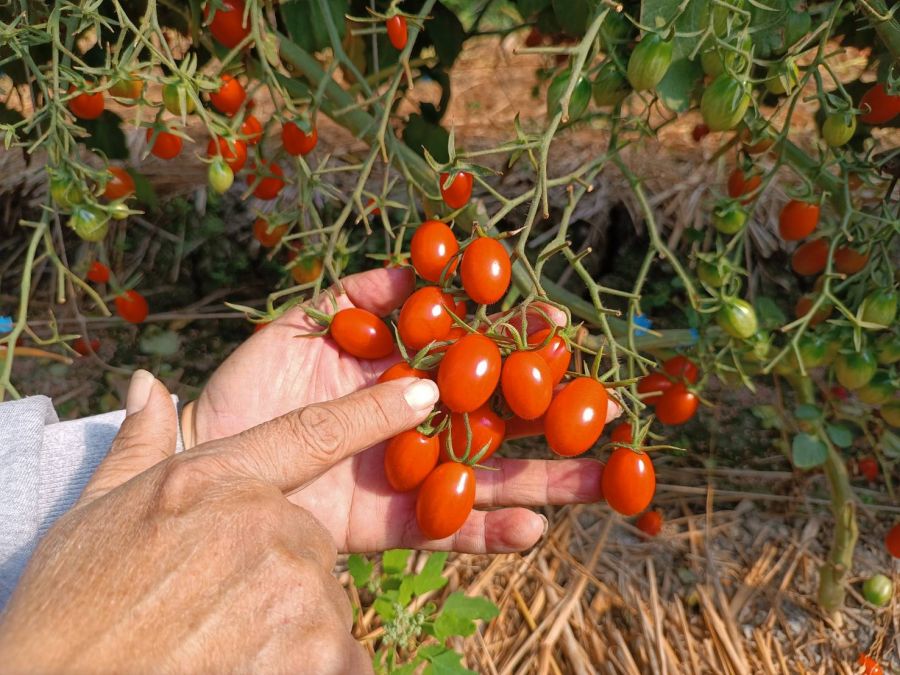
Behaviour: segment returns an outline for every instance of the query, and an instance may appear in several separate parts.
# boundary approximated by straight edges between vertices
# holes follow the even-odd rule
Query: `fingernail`
[[[546,516],[539,514],[543,522],[543,529],[541,539],[544,539],[547,535],[549,531],[549,522]]]
[[[420,412],[431,409],[437,401],[439,396],[439,392],[436,384],[430,380],[418,379],[404,390],[404,397],[409,406],[413,409]]]
[[[128,390],[126,400],[126,416],[132,415],[144,409],[148,403],[149,399],[155,379],[153,375],[145,370],[137,370],[132,376]]]

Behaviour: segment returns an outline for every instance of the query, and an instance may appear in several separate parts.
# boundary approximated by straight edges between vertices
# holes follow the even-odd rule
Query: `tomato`
[[[613,61],[607,60],[601,67],[593,81],[592,92],[594,103],[600,107],[606,107],[618,105],[621,101],[625,99],[630,91],[630,86],[625,76]]]
[[[141,79],[133,75],[127,77],[123,77],[115,81],[108,90],[109,95],[115,98],[123,105],[130,106],[136,104],[140,99],[143,93],[144,83]]]
[[[317,280],[321,276],[323,268],[323,263],[321,257],[314,255],[303,255],[295,265],[291,269],[291,275],[295,282],[299,284],[311,283]]]
[[[228,49],[232,49],[242,42],[251,32],[249,21],[244,25],[244,12],[245,8],[243,0],[222,0],[221,4],[225,6],[215,12],[209,24],[210,33],[217,41]],[[208,20],[210,12],[210,5],[208,1],[204,8],[204,18]]]
[[[752,305],[744,300],[735,298],[725,302],[716,314],[717,323],[727,334],[739,339],[746,339],[754,335],[758,329],[756,313]]]
[[[209,141],[207,148],[207,156],[211,158],[217,156],[221,156],[234,174],[237,174],[243,168],[247,158],[247,154],[246,143],[239,139],[232,139],[229,143],[229,139],[218,136]]]
[[[871,405],[881,405],[891,400],[898,389],[894,384],[889,373],[884,371],[877,371],[870,382],[865,386],[856,391],[857,398],[864,403]]]
[[[390,330],[380,318],[367,310],[353,307],[339,310],[332,318],[329,328],[329,334],[339,347],[353,356],[363,359],[378,359],[390,355],[394,350],[394,344]]]
[[[692,130],[691,135],[694,141],[694,142],[698,143],[706,136],[711,132],[710,128],[705,124],[696,124]]]
[[[824,270],[827,264],[829,247],[828,241],[824,237],[803,243],[794,251],[791,261],[791,266],[795,273],[804,276],[810,276],[818,274]]]
[[[109,281],[110,277],[110,271],[109,267],[102,263],[95,260],[91,264],[87,272],[86,277],[89,280],[95,283],[105,283]]]
[[[448,310],[452,312],[457,317],[461,319],[465,319],[467,315],[467,304],[465,299],[454,300],[453,296],[449,294],[445,294],[445,304]]]
[[[408,40],[408,34],[407,21],[404,16],[396,15],[386,20],[386,28],[389,41],[396,50],[401,51],[405,48]]]
[[[608,392],[603,384],[591,378],[579,377],[568,383],[555,394],[545,415],[545,434],[548,445],[557,454],[568,457],[579,455],[588,450],[600,436],[606,421],[608,405]]]
[[[799,200],[790,200],[783,208],[779,217],[779,232],[782,238],[787,241],[798,241],[807,237],[815,230],[818,223],[820,210],[819,205]]]
[[[445,340],[453,324],[452,318],[445,308],[446,299],[438,286],[427,286],[416,291],[409,297],[403,305],[400,312],[397,325],[400,338],[406,346],[414,350],[419,350],[432,342]]]
[[[665,40],[658,34],[653,33],[644,35],[634,48],[629,58],[627,66],[627,76],[628,80],[635,91],[642,91],[651,89],[657,86],[664,77],[672,61],[673,51],[673,42]]]
[[[863,301],[863,309],[861,317],[864,322],[877,324],[886,328],[893,325],[897,314],[897,307],[898,303],[897,292],[893,290],[882,289],[878,289],[869,294]]]
[[[244,137],[247,144],[254,145],[258,144],[263,135],[263,127],[260,121],[252,114],[247,114],[241,124],[240,133]]]
[[[463,171],[456,173],[449,185],[445,186],[449,177],[449,173],[442,173],[440,176],[440,191],[445,204],[454,210],[461,208],[466,205],[471,197],[472,192],[473,180],[472,174]]]
[[[421,379],[429,379],[429,374],[427,371],[415,368],[403,360],[386,369],[379,377],[377,382],[381,383],[409,377],[413,377]]]
[[[792,61],[787,60],[770,65],[764,85],[770,93],[777,95],[789,94],[795,89],[799,82],[800,75],[797,65]]]
[[[887,334],[881,336],[876,342],[876,356],[879,363],[883,365],[889,365],[900,361],[900,335],[893,335]]]
[[[636,527],[649,537],[654,537],[658,535],[662,528],[663,518],[661,512],[655,511],[648,511],[642,514],[635,523]]]
[[[502,368],[501,381],[501,388],[506,402],[513,414],[525,420],[535,419],[543,415],[550,404],[553,394],[552,376],[549,365],[540,355],[532,351],[515,351],[508,356]]]
[[[852,112],[846,111],[841,112],[837,112],[827,115],[822,127],[822,136],[828,146],[833,147],[839,147],[844,145],[849,142],[855,133],[857,126],[856,117]]]
[[[871,482],[875,481],[877,479],[879,472],[879,466],[876,459],[872,457],[864,457],[859,460],[857,464],[858,464],[859,473],[867,480]]]
[[[715,78],[729,70],[734,72],[740,69],[741,55],[736,51],[732,49],[713,47],[702,52],[700,60],[701,66],[705,74],[711,78]],[[752,45],[751,37],[747,36],[739,40],[736,47],[745,53],[749,52]],[[723,9],[716,6],[713,11]]]
[[[625,448],[617,448],[611,454],[603,470],[601,481],[603,495],[610,507],[621,515],[632,516],[646,509],[653,497],[656,485],[655,472],[648,454]]]
[[[69,109],[77,118],[89,120],[94,120],[101,116],[105,108],[103,92],[98,92],[92,93],[82,92],[69,99],[67,103]],[[70,94],[76,91],[75,85],[71,85],[68,90]]]
[[[485,336],[476,333],[463,336],[447,348],[438,368],[437,381],[443,403],[453,412],[471,412],[486,403],[499,383],[501,371],[501,354],[495,343]]]
[[[246,91],[238,80],[231,75],[226,73],[221,75],[221,84],[218,90],[209,94],[210,103],[220,112],[230,117],[239,111],[246,98]]]
[[[110,176],[105,185],[103,195],[107,199],[112,201],[117,199],[129,197],[135,193],[135,184],[133,179],[129,173],[123,168],[115,166],[110,166],[107,170]]]
[[[892,557],[900,559],[900,523],[897,523],[889,530],[885,538],[885,545],[887,550]]]
[[[402,432],[388,441],[384,457],[384,463],[385,475],[392,488],[398,492],[406,492],[414,489],[420,485],[437,466],[439,453],[439,439],[435,436],[428,436],[415,429]]]
[[[735,198],[750,194],[756,191],[762,181],[761,176],[755,174],[747,178],[740,166],[733,170],[728,179],[728,193],[730,197]],[[745,204],[752,201],[752,197],[741,202]]]
[[[253,229],[253,235],[262,246],[270,248],[275,246],[280,242],[282,237],[289,229],[287,224],[279,225],[270,229],[269,223],[263,218],[259,218],[254,222]]]
[[[869,259],[869,252],[860,252],[848,246],[838,246],[834,253],[833,261],[835,270],[842,274],[851,275],[855,274],[864,269]]]
[[[127,205],[121,202],[110,205],[109,208],[108,213],[111,218],[115,220],[124,220],[128,218],[131,213]]]
[[[459,251],[459,245],[450,227],[440,221],[432,220],[427,220],[416,229],[411,241],[410,248],[412,264],[419,276],[428,281],[438,283],[445,268]],[[448,270],[448,278],[453,276],[459,260],[455,259]]]
[[[217,157],[209,164],[208,171],[208,182],[213,191],[219,194],[224,194],[232,185],[234,181],[234,173],[222,157]]]
[[[183,116],[195,112],[195,103],[194,99],[183,85],[176,83],[169,83],[164,86],[162,91],[164,107],[172,114],[178,116]]]
[[[882,666],[878,662],[866,655],[861,654],[857,660],[857,664],[863,667],[862,675],[883,675],[884,672]]]
[[[72,348],[81,356],[87,356],[92,353],[97,353],[100,346],[100,340],[96,338],[91,340],[88,344],[83,338],[78,338],[72,342]]]
[[[304,156],[310,153],[316,147],[318,139],[317,130],[314,125],[310,125],[310,130],[308,134],[294,122],[290,121],[284,123],[282,127],[282,143],[285,151],[294,156]]]
[[[505,295],[511,281],[511,264],[510,257],[503,245],[498,241],[489,237],[482,237],[470,243],[463,253],[460,269],[463,287],[468,296],[476,303],[487,305],[497,302]]]
[[[742,128],[739,137],[745,152],[750,155],[756,155],[764,153],[774,145],[775,139],[767,129],[755,132],[745,125]]]
[[[146,319],[149,313],[149,308],[147,300],[138,292],[132,289],[124,291],[121,295],[116,296],[114,301],[117,313],[127,322],[134,324],[140,324]]]
[[[629,422],[622,422],[613,429],[610,435],[610,442],[630,446],[634,444],[633,425]],[[613,448],[623,447],[620,445],[614,445]]]
[[[677,355],[665,361],[663,365],[663,371],[676,380],[684,380],[692,384],[697,382],[699,372],[696,364],[685,356],[681,355]]]
[[[697,275],[700,281],[712,288],[720,288],[725,284],[726,280],[725,274],[721,268],[715,264],[705,261],[699,261],[697,269]]]
[[[750,100],[749,89],[745,83],[738,80],[726,73],[722,73],[705,90],[701,98],[701,114],[706,125],[713,131],[723,131],[735,128],[741,121],[749,106]]]
[[[660,422],[667,425],[678,425],[683,424],[693,418],[699,405],[699,398],[680,383],[675,383],[656,401],[655,412]]]
[[[737,233],[744,227],[747,217],[746,211],[735,201],[728,201],[723,203],[714,210],[713,215],[713,225],[720,233],[732,235]]]
[[[98,242],[103,240],[108,232],[108,216],[103,212],[92,206],[76,206],[73,210],[68,222],[69,226],[75,230],[76,234],[85,241],[94,242]]]
[[[859,106],[864,112],[859,119],[866,124],[875,125],[884,124],[891,121],[900,111],[900,95],[889,95],[882,83],[876,83],[873,87],[866,91],[860,100]]]
[[[157,157],[166,160],[172,159],[179,155],[182,149],[183,141],[181,137],[163,130],[158,130],[154,138],[154,129],[148,127],[146,137],[148,144],[152,144],[150,148],[151,153]]]
[[[829,318],[833,312],[833,305],[825,301],[820,307],[816,313],[809,319],[809,326],[814,327],[818,325]],[[812,309],[814,302],[813,298],[807,294],[799,298],[795,305],[795,315],[797,319],[806,316]]]
[[[655,404],[662,394],[672,387],[672,383],[664,374],[657,372],[653,372],[643,377],[638,381],[637,390],[639,394],[646,394],[641,398],[645,403]]]
[[[475,474],[472,467],[458,462],[446,462],[438,465],[428,476],[420,487],[416,502],[416,518],[418,526],[425,537],[432,540],[443,539],[457,532],[463,525],[474,507],[475,495]]]
[[[70,209],[84,200],[84,196],[81,189],[80,185],[76,183],[72,177],[68,176],[52,177],[50,183],[50,194],[54,202],[62,209]]]
[[[893,582],[886,576],[882,574],[876,574],[865,581],[863,585],[863,594],[867,601],[878,607],[883,607],[887,605],[893,595]]]
[[[877,369],[877,362],[871,351],[864,349],[858,352],[843,352],[838,354],[834,364],[835,377],[841,385],[850,390],[855,390],[866,386],[873,378]]]
[[[285,185],[282,168],[275,162],[266,162],[260,159],[258,165],[254,163],[251,167],[253,174],[251,178],[251,185],[258,180],[252,194],[258,199],[267,200],[275,199]]]
[[[591,98],[592,91],[590,82],[586,78],[579,76],[571,94],[568,105],[568,120],[578,120],[586,111]],[[571,71],[566,70],[558,74],[552,81],[547,92],[547,116],[555,116],[560,109],[560,100],[568,87],[571,77]]]
[[[462,459],[470,460],[483,451],[485,452],[478,461],[482,463],[491,457],[501,445],[506,435],[506,421],[494,412],[489,405],[485,404],[474,411],[466,414],[471,435],[471,445],[467,446],[468,436],[465,416],[461,413],[451,413],[449,429],[442,431],[440,441],[442,462],[451,461],[458,461]],[[456,460],[452,457],[447,447],[448,437]]]
[[[571,359],[571,351],[565,341],[560,335],[556,334],[547,344],[534,351],[545,360],[550,370],[550,380],[553,386],[559,384],[565,376]],[[536,332],[528,336],[528,345],[535,346],[543,344],[549,338],[551,331],[550,327]]]

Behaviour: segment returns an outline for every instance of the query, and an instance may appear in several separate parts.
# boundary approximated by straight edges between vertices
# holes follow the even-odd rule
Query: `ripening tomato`
[[[92,93],[82,92],[68,100],[67,104],[69,109],[76,117],[81,119],[92,120],[96,119],[102,115],[105,106],[103,92],[98,92]],[[76,91],[75,85],[71,85],[68,91],[70,94]],[[86,83],[89,87],[91,83]]]
[[[89,343],[82,338],[78,338],[72,342],[72,348],[81,356],[87,356],[92,353],[97,353],[100,346],[100,340],[96,338],[92,339]]]
[[[310,131],[307,133],[293,121],[287,121],[282,126],[282,143],[286,152],[294,156],[304,156],[310,153],[316,147],[318,139],[317,130],[314,125],[310,125]]]
[[[656,401],[655,412],[660,422],[667,425],[677,425],[684,424],[694,416],[699,405],[699,398],[680,383],[675,383]]]
[[[484,453],[478,462],[483,462],[490,458],[502,444],[506,433],[506,421],[494,412],[489,405],[486,404],[469,413],[450,413],[450,429],[445,429],[440,436],[440,462],[470,460],[483,451]],[[471,445],[467,446],[468,435],[466,424],[466,415],[468,419],[468,428],[471,435]],[[447,448],[448,440],[452,448],[454,458]]]
[[[838,246],[834,253],[833,261],[835,270],[841,274],[852,275],[857,273],[864,269],[869,259],[869,252],[860,252],[849,246]]]
[[[427,371],[415,368],[405,361],[401,361],[386,369],[379,377],[377,382],[381,383],[409,377],[413,377],[421,379],[429,379],[430,375]]]
[[[333,315],[329,328],[329,334],[339,347],[353,356],[363,359],[378,359],[390,355],[394,350],[394,344],[391,333],[384,321],[371,312],[359,308],[351,307],[339,311]]]
[[[798,274],[804,276],[809,276],[818,274],[824,270],[827,264],[829,247],[828,241],[824,238],[819,238],[801,244],[794,252],[792,256],[791,263],[792,269]]]
[[[628,445],[629,446],[633,444],[634,440],[632,423],[628,422],[622,422],[613,429],[610,435],[610,442],[613,443]],[[614,445],[614,449],[622,446]]]
[[[663,515],[658,511],[653,510],[643,513],[638,519],[635,524],[636,527],[649,537],[654,537],[658,535],[662,529]]]
[[[230,117],[234,115],[242,106],[246,98],[246,91],[239,81],[230,74],[225,73],[220,76],[221,83],[218,90],[209,94],[210,103],[220,112]]]
[[[428,476],[420,487],[416,502],[416,519],[419,528],[426,538],[433,540],[446,538],[458,531],[463,525],[474,507],[475,495],[475,474],[472,467],[458,462],[446,462],[438,465]]]
[[[132,176],[123,168],[115,166],[110,166],[107,170],[110,176],[105,185],[103,195],[107,200],[114,200],[128,197],[134,194],[136,188]]]
[[[863,667],[862,675],[883,675],[884,672],[882,666],[876,661],[867,655],[861,654],[857,660],[857,664]]]
[[[754,192],[761,185],[762,179],[760,175],[756,174],[747,177],[741,168],[738,167],[733,170],[728,179],[728,193],[730,197],[737,198]],[[741,201],[745,204],[749,203],[755,197],[751,197]]]
[[[434,469],[438,463],[439,449],[439,439],[435,436],[428,436],[415,429],[402,432],[388,441],[385,451],[384,460],[385,475],[392,488],[398,492],[406,492],[414,489],[419,486]]]
[[[150,150],[153,155],[162,159],[167,160],[173,159],[180,154],[183,145],[183,141],[181,137],[163,130],[158,130],[154,138],[154,128],[147,128],[146,139],[148,144],[152,144]]]
[[[437,382],[443,403],[453,412],[471,412],[486,403],[499,383],[501,371],[501,354],[495,343],[483,335],[476,333],[471,333],[462,337],[447,349],[438,368]]]
[[[314,282],[321,276],[323,268],[322,257],[315,255],[306,254],[301,256],[297,262],[290,269],[291,275],[295,282],[299,284],[306,284]]]
[[[865,92],[860,101],[859,108],[865,112],[860,116],[860,120],[866,124],[873,125],[879,125],[891,121],[900,111],[900,95],[889,95],[883,84],[879,82]]]
[[[258,199],[269,200],[276,198],[284,186],[283,172],[280,166],[274,161],[268,163],[260,159],[258,166],[255,162],[250,168],[253,173],[251,177],[251,184],[258,180],[252,194]]]
[[[884,288],[879,288],[867,295],[863,302],[861,317],[862,321],[886,327],[893,326],[898,310],[898,293],[892,289]]]
[[[247,114],[244,119],[241,125],[240,132],[247,144],[252,145],[258,144],[263,135],[263,127],[260,121],[252,114]]]
[[[833,312],[833,305],[825,301],[820,307],[812,316],[809,321],[809,326],[814,327],[818,325],[829,318]],[[795,305],[795,315],[797,319],[805,316],[811,311],[814,304],[813,298],[807,294],[799,298]]]
[[[448,186],[444,187],[449,177],[449,173],[442,173],[440,176],[440,190],[443,200],[451,209],[455,210],[461,208],[467,204],[472,194],[473,179],[472,174],[463,171],[457,173]]]
[[[535,419],[543,415],[550,404],[553,394],[552,376],[549,365],[540,355],[533,351],[515,351],[508,356],[502,368],[501,379],[501,388],[506,402],[513,414],[525,420]]]
[[[249,21],[244,24],[244,14],[245,6],[243,0],[221,0],[224,7],[217,10],[209,24],[209,31],[217,41],[228,49],[232,49],[242,42],[251,32]],[[208,1],[204,8],[204,18],[208,20],[210,12],[210,5]]]
[[[900,361],[900,335],[884,334],[875,343],[876,356],[879,363],[883,365],[889,365]]]
[[[832,113],[827,115],[822,127],[822,136],[828,146],[833,147],[839,147],[844,145],[852,139],[857,127],[857,123],[855,115],[851,112],[845,110]]]
[[[744,228],[747,218],[747,213],[740,204],[735,201],[727,200],[719,205],[714,209],[712,219],[714,227],[720,232],[724,234],[735,234]]]
[[[550,380],[553,386],[561,382],[567,372],[571,357],[571,351],[565,341],[560,335],[556,334],[546,345],[535,350],[536,354],[540,355],[548,364],[550,371]],[[528,344],[532,346],[542,345],[551,333],[550,327],[536,332],[528,336]]]
[[[897,523],[889,530],[885,538],[885,545],[889,553],[892,557],[900,559],[900,523]]]
[[[834,361],[834,370],[837,381],[845,388],[851,390],[859,389],[867,385],[873,378],[877,369],[877,362],[872,352],[866,348],[858,352],[840,352]]]
[[[653,497],[656,485],[655,472],[648,454],[625,448],[617,448],[611,454],[603,470],[601,481],[601,486],[604,497],[611,508],[622,515],[632,516],[646,509]]]
[[[581,454],[593,446],[601,434],[606,421],[608,402],[608,395],[605,385],[591,378],[579,377],[567,384],[555,394],[545,415],[545,433],[548,445],[557,454],[569,457]]]
[[[879,472],[879,465],[877,461],[874,457],[864,457],[859,459],[857,463],[860,474],[868,481],[873,482],[877,479]]]
[[[595,105],[602,107],[615,106],[625,99],[631,90],[630,84],[618,65],[613,60],[606,60],[595,77],[592,87],[592,97]]]
[[[737,298],[733,298],[725,301],[716,314],[716,321],[721,329],[733,337],[740,339],[747,339],[753,336],[758,331],[758,321],[754,307],[747,301]]]
[[[194,99],[183,84],[177,83],[169,83],[164,86],[162,92],[164,108],[172,114],[178,116],[183,116],[193,113],[196,107]]]
[[[510,257],[503,245],[498,241],[489,237],[482,237],[470,243],[463,253],[460,269],[463,287],[469,297],[476,303],[487,305],[497,302],[505,295],[511,281],[511,264]]]
[[[787,241],[799,241],[810,235],[816,228],[819,218],[820,209],[819,205],[799,200],[790,200],[783,208],[779,217],[779,232],[782,238]]]
[[[133,74],[129,76],[120,78],[113,83],[108,91],[111,96],[119,100],[122,105],[129,106],[133,105],[139,101],[142,95],[144,87],[144,81]]]
[[[638,381],[637,390],[639,394],[645,394],[642,399],[645,403],[654,404],[658,401],[660,396],[672,387],[672,382],[664,374],[657,372],[653,372],[643,377]]]
[[[102,263],[96,260],[91,263],[86,275],[87,279],[95,283],[107,283],[110,278],[110,271],[109,267]]]
[[[445,308],[445,297],[438,286],[427,286],[416,291],[406,300],[401,309],[397,325],[400,338],[406,346],[414,350],[420,350],[431,342],[445,340],[453,324],[452,318]]]
[[[237,174],[243,167],[247,158],[247,154],[246,143],[239,139],[233,139],[230,141],[220,136],[217,136],[209,141],[207,148],[207,156],[211,158],[217,156],[221,156],[233,173]]]
[[[145,320],[149,313],[149,307],[146,299],[138,292],[132,289],[124,291],[121,295],[117,296],[114,301],[117,312],[125,321],[134,324],[140,324]]]
[[[234,181],[234,173],[222,157],[217,157],[209,164],[208,171],[208,181],[210,186],[213,191],[219,194],[224,194],[232,185]]]
[[[386,28],[389,41],[396,50],[401,51],[405,48],[408,38],[408,32],[407,21],[405,17],[398,15],[386,19]]]
[[[440,281],[441,275],[448,263],[453,260],[447,272],[448,278],[454,275],[459,259],[455,257],[459,250],[459,245],[451,229],[442,222],[434,220],[427,220],[417,228],[411,240],[410,251],[413,266],[419,276],[428,281],[435,283]]]
[[[677,355],[665,361],[663,365],[663,369],[668,375],[677,380],[685,380],[692,384],[697,382],[699,372],[696,364],[685,356],[681,355]]]
[[[253,229],[253,235],[262,246],[269,248],[276,246],[288,229],[288,224],[283,224],[270,228],[268,221],[263,218],[259,218],[254,222]]]

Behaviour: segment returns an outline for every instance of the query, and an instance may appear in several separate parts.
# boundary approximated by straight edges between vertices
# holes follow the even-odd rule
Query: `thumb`
[[[105,459],[101,462],[82,494],[79,504],[92,501],[102,496],[173,454],[176,446],[177,423],[175,410],[168,392],[164,385],[145,370],[137,370],[132,376],[126,399],[126,416]]]

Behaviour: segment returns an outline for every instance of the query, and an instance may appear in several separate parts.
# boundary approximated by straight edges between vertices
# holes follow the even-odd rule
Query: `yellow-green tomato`
[[[213,159],[208,168],[208,178],[210,186],[213,190],[219,194],[224,194],[232,186],[234,179],[234,174],[231,168],[227,164],[221,156]]]
[[[800,76],[798,66],[792,61],[787,61],[771,65],[768,70],[765,82],[765,87],[770,93],[778,95],[790,94],[798,85]]]
[[[858,352],[845,352],[839,353],[834,362],[834,369],[836,378],[841,385],[850,390],[857,390],[867,385],[874,377],[877,367],[877,363],[872,353],[865,349]]]
[[[716,318],[718,324],[727,334],[739,339],[748,339],[758,331],[758,323],[755,310],[751,304],[741,299],[735,298],[725,301],[717,313]]]
[[[91,242],[98,242],[105,238],[108,231],[108,216],[103,212],[94,206],[87,205],[74,207],[72,214],[69,219],[69,225],[83,240]]]
[[[750,104],[750,98],[746,84],[723,72],[707,88],[704,92],[701,99],[701,114],[707,126],[713,131],[723,131],[732,129],[740,123]]]
[[[857,124],[855,115],[849,111],[831,113],[827,115],[822,127],[822,136],[828,146],[833,147],[839,147],[844,145],[851,140],[856,130]]]

